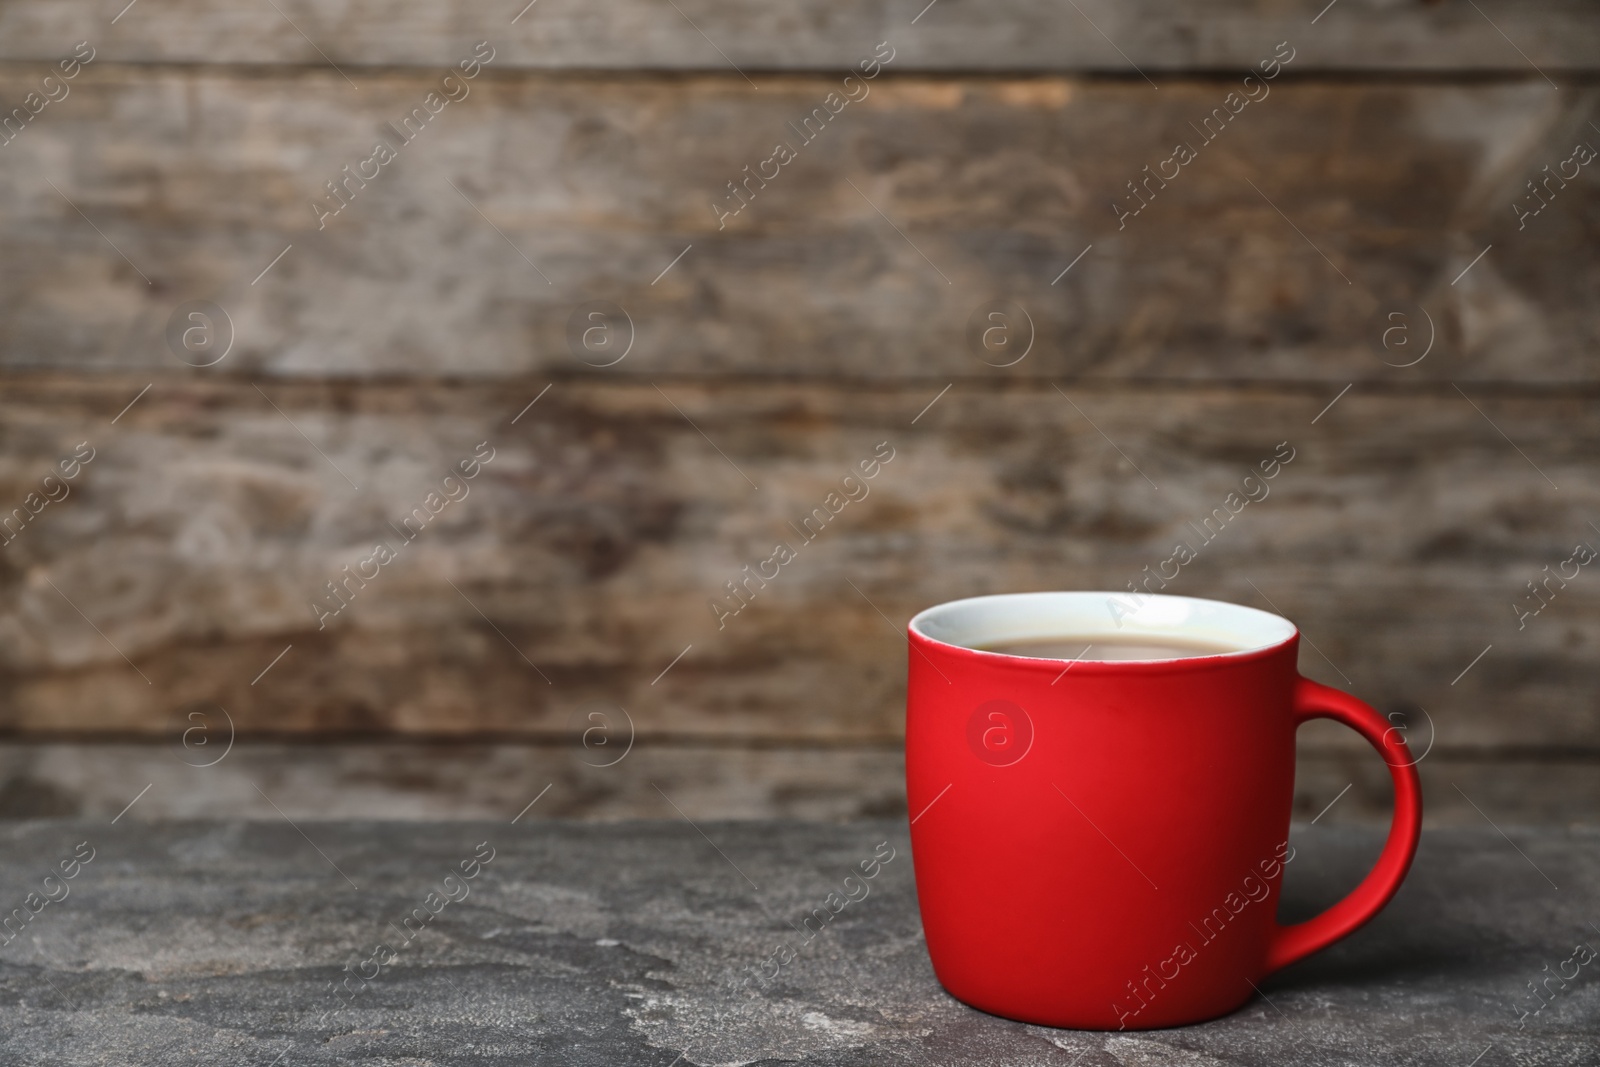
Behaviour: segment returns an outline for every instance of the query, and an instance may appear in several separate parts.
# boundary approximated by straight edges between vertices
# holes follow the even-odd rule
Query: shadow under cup
[[[1294,733],[1299,720],[1324,711],[1302,707],[1312,686],[1297,673],[1298,631],[1278,615],[1220,602],[1167,596],[1143,597],[1134,611],[1127,595],[1085,592],[1011,594],[956,601],[926,610],[911,620],[906,735],[907,785],[915,875],[926,939],[936,974],[949,993],[983,1011],[1043,1025],[1090,1029],[1150,1028],[1199,1021],[1240,1007],[1267,972],[1325,943],[1283,946],[1275,916],[1283,868],[1294,856],[1287,843],[1294,777]],[[1095,634],[1108,638],[1201,642],[1231,651],[1152,660],[1040,659],[983,650],[982,645],[1065,637],[1092,643]]]

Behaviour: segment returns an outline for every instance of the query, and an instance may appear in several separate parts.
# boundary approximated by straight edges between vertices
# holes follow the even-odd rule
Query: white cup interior
[[[908,625],[915,632],[938,642],[979,651],[999,643],[1069,638],[1195,641],[1227,647],[1231,656],[1280,645],[1296,634],[1294,625],[1282,617],[1253,608],[1217,601],[1177,596],[1098,592],[1036,592],[982,596],[943,603],[917,614]]]

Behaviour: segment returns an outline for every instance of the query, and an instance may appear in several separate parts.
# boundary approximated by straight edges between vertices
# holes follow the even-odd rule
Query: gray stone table
[[[0,915],[33,902],[39,910],[0,949],[0,1065],[92,1065],[528,1064],[654,1065],[754,1063],[1189,1067],[1193,1065],[1600,1065],[1600,959],[1584,967],[1518,1030],[1517,1013],[1534,1005],[1526,984],[1562,967],[1580,941],[1600,946],[1600,830],[1476,830],[1427,833],[1412,878],[1381,918],[1340,945],[1267,981],[1261,997],[1226,1019],[1182,1029],[1122,1034],[1056,1031],[985,1016],[951,999],[936,985],[920,934],[905,822],[797,823],[502,823],[141,823],[42,821],[1,823]],[[1375,854],[1380,838],[1368,829],[1297,827],[1297,857],[1287,874],[1285,918],[1307,915],[1350,887]],[[865,899],[849,904],[772,983],[739,989],[740,978],[873,852],[894,850]],[[44,880],[64,860],[75,877]],[[463,860],[476,877],[446,879]],[[380,942],[394,957],[370,963]]]

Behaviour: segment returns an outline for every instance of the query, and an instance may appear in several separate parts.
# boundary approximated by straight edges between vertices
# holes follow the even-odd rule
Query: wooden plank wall
[[[0,617],[0,727],[18,741],[170,738],[196,704],[224,706],[244,737],[457,739],[564,745],[594,707],[627,708],[641,743],[781,764],[795,796],[794,752],[847,754],[805,761],[810,791],[849,796],[826,812],[881,811],[897,770],[906,617],[939,599],[1012,588],[1118,588],[1164,558],[1256,462],[1286,442],[1296,458],[1170,590],[1277,608],[1303,624],[1306,670],[1412,722],[1443,811],[1463,811],[1448,782],[1481,782],[1506,816],[1592,818],[1600,739],[1600,580],[1586,567],[1536,600],[1527,588],[1600,539],[1598,248],[1600,18],[1588,4],[1207,1],[1202,4],[897,3],[510,5],[138,3],[25,0],[0,11],[0,344]],[[874,455],[894,458],[736,617],[726,589]],[[1305,780],[1328,795],[1362,775],[1365,813],[1387,803],[1352,734],[1304,730]],[[335,615],[327,589],[384,541],[400,547]],[[422,533],[403,542],[394,526],[447,489]],[[718,801],[708,793],[698,813],[824,810]],[[442,480],[477,455],[473,479]]]

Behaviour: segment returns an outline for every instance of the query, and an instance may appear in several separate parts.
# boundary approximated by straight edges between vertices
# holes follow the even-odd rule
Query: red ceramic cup
[[[951,995],[981,1010],[1026,1022],[1082,1029],[1140,1029],[1198,1022],[1241,1007],[1265,976],[1349,934],[1374,916],[1396,892],[1413,858],[1420,832],[1421,796],[1415,765],[1398,731],[1368,704],[1299,676],[1297,628],[1277,615],[1221,602],[1170,596],[1145,597],[1131,614],[1121,593],[1059,592],[978,597],[931,607],[911,620],[906,741],[907,785],[915,876],[925,934],[936,975]],[[1281,927],[1275,914],[1288,847],[1297,726],[1316,717],[1336,719],[1364,735],[1388,763],[1396,792],[1393,821],[1378,863],[1349,896],[1308,922]],[[1215,642],[1238,651],[1141,661],[1048,660],[978,650],[1003,641],[1098,635]]]

